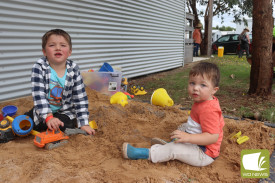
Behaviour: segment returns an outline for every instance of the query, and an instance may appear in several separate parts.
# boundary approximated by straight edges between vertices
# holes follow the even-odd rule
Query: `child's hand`
[[[95,135],[95,133],[96,133],[94,129],[93,129],[88,125],[84,125],[86,126],[82,126],[81,129],[82,130],[86,132],[90,135]]]
[[[63,127],[64,125],[64,123],[57,118],[54,117],[48,121],[47,121],[46,125],[47,123],[48,129],[53,130],[58,130],[60,125],[61,126]]]
[[[172,142],[179,143],[185,143],[189,142],[190,136],[191,135],[183,131],[177,130],[176,130],[172,132],[171,135],[171,139],[176,139]]]

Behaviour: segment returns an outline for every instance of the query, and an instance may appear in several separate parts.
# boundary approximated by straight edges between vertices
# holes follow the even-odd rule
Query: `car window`
[[[232,35],[232,38],[230,38],[234,41],[238,41],[239,39],[238,40],[239,35]]]
[[[218,41],[219,42],[224,42],[229,41],[230,36],[225,36],[221,37]]]

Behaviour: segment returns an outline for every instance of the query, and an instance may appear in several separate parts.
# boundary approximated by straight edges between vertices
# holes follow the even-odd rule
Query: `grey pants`
[[[206,166],[214,162],[213,158],[205,154],[198,145],[187,143],[177,143],[171,142],[164,145],[159,144],[153,145],[150,149],[150,159],[153,163],[166,162],[172,160],[178,160],[184,163],[194,166],[200,166],[198,167]]]

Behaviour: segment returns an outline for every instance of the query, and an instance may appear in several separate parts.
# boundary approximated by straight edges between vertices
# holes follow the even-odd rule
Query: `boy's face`
[[[197,76],[190,76],[189,78],[188,91],[189,95],[194,101],[195,102],[202,102],[207,100],[211,100],[213,99],[213,95],[218,91],[218,87],[214,87],[212,81],[205,76],[204,77],[200,75],[195,75]]]
[[[63,36],[54,34],[50,36],[46,44],[45,49],[42,50],[45,57],[46,56],[48,60],[49,61],[51,65],[52,64],[56,65],[65,64],[67,59],[71,54],[72,51],[69,44]]]

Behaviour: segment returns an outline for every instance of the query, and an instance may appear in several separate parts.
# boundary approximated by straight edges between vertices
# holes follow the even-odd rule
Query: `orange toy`
[[[127,94],[128,99],[132,98],[133,100],[134,96],[135,95],[132,95],[127,92],[123,92],[126,96]]]
[[[34,143],[37,147],[44,148],[42,147],[46,146],[46,149],[52,149],[55,148],[51,146],[56,145],[53,143],[61,143],[62,140],[69,139],[69,137],[67,136],[60,130],[55,131],[55,130],[52,131],[48,129],[46,130],[48,131],[40,133],[36,135],[35,134]]]

